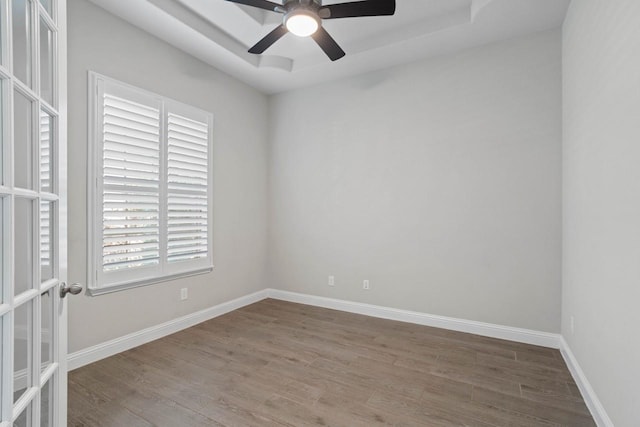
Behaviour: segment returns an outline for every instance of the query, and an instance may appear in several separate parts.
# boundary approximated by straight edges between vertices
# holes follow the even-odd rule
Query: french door
[[[0,0],[0,275],[1,279],[0,306],[0,354],[2,379],[0,385],[1,427],[64,426],[66,422],[66,308],[60,291],[66,276],[66,0]]]

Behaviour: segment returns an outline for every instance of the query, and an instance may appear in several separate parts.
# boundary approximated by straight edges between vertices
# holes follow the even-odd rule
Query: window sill
[[[93,297],[139,287],[147,286],[159,283],[205,274],[209,273],[213,270],[213,266],[196,270],[167,276],[140,280],[132,282],[102,287],[100,288],[93,288],[89,287],[87,288],[86,295]]]

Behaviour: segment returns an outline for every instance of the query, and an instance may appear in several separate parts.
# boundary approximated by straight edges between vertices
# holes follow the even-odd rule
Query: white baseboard
[[[557,334],[460,319],[367,304],[273,289],[268,289],[268,294],[270,298],[343,311],[386,319],[463,332],[489,337],[552,348],[556,349],[560,348],[560,340],[561,336]]]
[[[118,338],[72,353],[68,355],[68,369],[72,370],[108,357],[196,325],[200,323],[262,300],[268,297],[268,290],[265,289],[191,314]]]
[[[598,427],[614,427],[614,425],[596,394],[565,339],[562,336],[560,340],[561,344],[560,351],[582,395],[582,396]]]

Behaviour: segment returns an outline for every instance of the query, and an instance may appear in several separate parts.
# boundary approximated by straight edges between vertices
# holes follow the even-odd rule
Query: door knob
[[[67,294],[68,294],[76,295],[83,291],[83,287],[79,283],[75,283],[71,285],[67,285],[64,281],[61,285],[60,290],[60,296],[61,298],[65,298]]]

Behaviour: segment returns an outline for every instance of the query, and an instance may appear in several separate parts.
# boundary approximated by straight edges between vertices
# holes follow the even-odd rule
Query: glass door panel
[[[33,155],[34,151],[33,147],[34,143],[33,136],[33,105],[31,100],[20,91],[14,90],[14,120],[13,124],[14,136],[14,183],[16,187],[27,189],[33,189]]]
[[[41,373],[50,366],[54,359],[52,341],[53,333],[55,324],[53,318],[53,299],[51,296],[53,290],[49,290],[41,295],[41,333]]]
[[[49,16],[53,15],[52,14],[52,0],[40,0],[40,2]]]
[[[52,163],[55,159],[54,147],[52,143],[52,137],[54,130],[53,126],[54,120],[53,116],[41,109],[40,114],[40,126],[39,130],[40,146],[40,187],[42,192],[53,192],[53,178],[52,174],[53,170]]]
[[[27,301],[15,309],[14,314],[14,385],[13,402],[16,403],[31,385],[32,379],[32,372],[31,365],[33,358],[33,349],[32,340],[33,334],[32,309],[33,301]]]
[[[15,76],[28,86],[32,85],[31,71],[32,59],[31,14],[30,0],[11,0],[12,12],[12,23],[13,29],[12,33],[13,39],[13,72]]]
[[[53,103],[53,74],[53,42],[54,44],[53,32],[46,23],[44,19],[41,18],[39,31],[40,35],[40,53],[39,57],[40,61],[40,89],[42,99],[52,106]]]
[[[54,273],[53,269],[54,263],[54,245],[53,222],[54,203],[52,202],[41,201],[40,204],[40,281],[45,282],[54,278]]]
[[[2,136],[4,133],[4,123],[3,104],[4,103],[0,102],[0,185],[5,185],[5,178],[4,174],[5,168],[5,145]],[[6,84],[6,80],[0,80],[0,100],[4,100],[4,93]],[[2,22],[2,13],[0,10],[0,22]],[[0,35],[2,32],[0,28]]]
[[[9,220],[11,217],[9,210],[10,206],[8,202],[9,198],[0,196],[0,304],[4,302],[5,292],[9,287],[10,280],[7,262],[7,258],[4,252],[8,249],[11,236],[9,231],[10,229]],[[0,352],[0,357],[2,356],[2,352]]]
[[[40,400],[41,405],[40,414],[40,427],[46,427],[53,426],[53,422],[54,410],[52,403],[54,400],[52,382],[55,378],[50,378],[41,389]]]
[[[22,412],[16,420],[13,425],[13,427],[29,427],[33,426],[32,414],[33,408],[32,409],[32,404],[29,404],[26,409]]]
[[[14,225],[15,229],[14,252],[14,294],[17,296],[28,290],[33,288],[34,282],[34,258],[33,254],[34,242],[34,217],[33,200],[16,196],[15,201],[15,210]]]
[[[65,101],[66,56],[59,57],[58,39],[64,46],[65,38],[60,38],[59,25],[66,25],[66,0],[0,0],[0,157],[0,369],[3,379],[0,383],[0,427],[16,426],[33,427],[43,426],[64,427],[66,422],[66,307],[61,302],[59,289],[66,271],[66,235],[66,197],[63,179],[57,179],[65,176],[66,141],[61,131],[66,124],[66,111],[58,111],[58,101]]]

